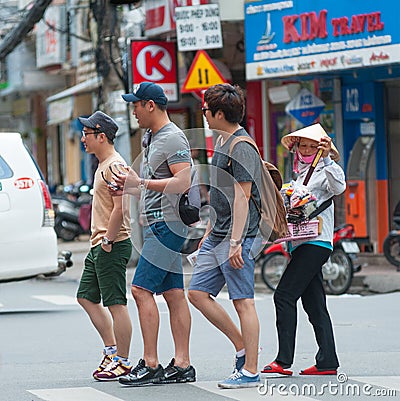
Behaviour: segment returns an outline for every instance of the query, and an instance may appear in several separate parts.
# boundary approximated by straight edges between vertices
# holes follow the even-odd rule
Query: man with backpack
[[[133,114],[137,118],[140,128],[147,128],[141,179],[134,170],[130,170],[129,175],[115,180],[122,188],[126,181],[125,191],[130,192],[141,192],[142,207],[141,216],[144,227],[144,242],[140,257],[132,284],[132,295],[137,305],[144,346],[143,357],[129,375],[118,379],[121,384],[129,386],[140,386],[155,383],[175,383],[192,382],[196,381],[195,370],[190,364],[189,353],[189,340],[191,324],[191,317],[184,291],[184,284],[180,251],[187,234],[187,228],[177,215],[175,208],[167,195],[186,192],[190,186],[191,177],[190,170],[190,148],[186,136],[169,118],[167,112],[167,98],[159,85],[145,81],[139,85],[132,94],[127,94],[122,96],[126,102],[132,102],[134,109]],[[175,347],[175,354],[168,366],[164,369],[159,362],[157,350],[158,346],[159,313],[153,294],[162,294],[167,304],[170,315],[170,324]]]
[[[261,246],[261,240],[258,236],[260,216],[258,211],[261,205],[259,188],[261,175],[261,160],[257,151],[251,144],[244,142],[237,143],[230,154],[230,145],[236,137],[249,136],[239,124],[243,118],[245,110],[245,102],[242,90],[237,86],[226,84],[218,84],[205,91],[203,113],[211,129],[219,133],[210,169],[210,206],[215,212],[215,221],[210,221],[202,241],[189,289],[188,299],[209,321],[226,335],[235,347],[236,352],[235,367],[232,375],[217,385],[221,388],[241,388],[258,386],[260,379],[257,368],[259,337],[259,322],[254,303],[254,258]],[[214,299],[226,284],[240,321],[240,330],[227,313]]]

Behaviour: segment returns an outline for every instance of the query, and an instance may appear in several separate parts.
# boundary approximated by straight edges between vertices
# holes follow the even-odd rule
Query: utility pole
[[[22,21],[13,29],[9,32],[0,44],[0,61],[5,59],[7,55],[11,53],[15,48],[26,36],[33,28],[36,23],[40,21],[52,0],[37,0]]]

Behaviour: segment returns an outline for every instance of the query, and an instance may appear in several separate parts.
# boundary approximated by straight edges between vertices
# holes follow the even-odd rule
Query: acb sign
[[[347,85],[342,87],[343,114],[343,118],[349,120],[366,119],[364,118],[374,119],[375,110],[374,89],[374,85],[370,83],[363,84],[359,84]]]

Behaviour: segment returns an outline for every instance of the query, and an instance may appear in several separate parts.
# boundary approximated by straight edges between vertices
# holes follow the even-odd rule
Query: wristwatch
[[[140,181],[139,188],[140,190],[144,190],[146,189],[145,184],[145,179],[143,178],[142,177]]]
[[[231,239],[230,240],[230,246],[232,247],[236,247],[242,244],[242,239],[237,240]]]
[[[110,240],[105,236],[103,237],[102,238],[102,244],[105,245],[113,245],[114,243],[115,242]]]

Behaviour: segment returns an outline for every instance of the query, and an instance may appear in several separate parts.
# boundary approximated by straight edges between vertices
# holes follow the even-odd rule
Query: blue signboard
[[[304,125],[309,125],[313,123],[318,117],[324,108],[326,104],[320,99],[313,94],[307,89],[303,88],[286,106],[285,111],[290,114]]]
[[[343,111],[343,119],[352,119],[356,120],[367,119],[373,120],[375,116],[374,83],[366,83],[360,84],[346,85],[342,87]]]
[[[245,3],[246,76],[248,80],[279,76],[287,76],[386,64],[400,62],[400,31],[399,26],[400,2],[396,0],[387,0],[380,2],[373,0],[338,0],[334,1],[320,0],[301,0],[285,1],[264,0]]]

